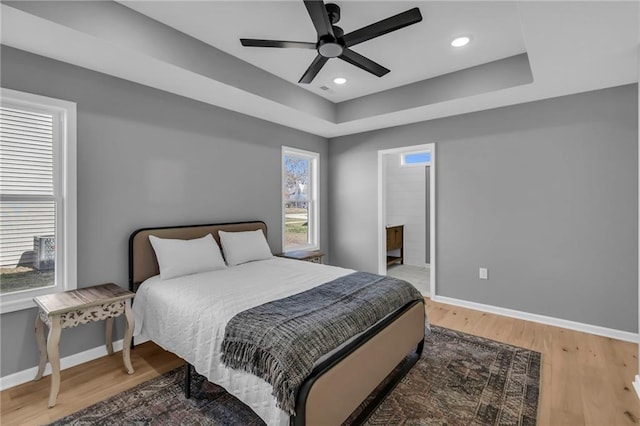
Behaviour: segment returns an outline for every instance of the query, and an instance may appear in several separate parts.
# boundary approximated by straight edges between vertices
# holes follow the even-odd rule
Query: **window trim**
[[[281,154],[281,182],[280,186],[281,200],[281,224],[282,228],[281,237],[281,248],[283,252],[294,250],[318,250],[320,247],[320,220],[319,216],[320,208],[319,174],[320,166],[320,154],[316,152],[285,146],[283,144]],[[285,243],[286,242],[285,227],[285,200],[283,196],[283,191],[285,179],[285,154],[303,157],[310,160],[310,165],[311,187],[309,193],[309,200],[311,204],[309,211],[310,216],[308,221],[310,225],[308,231],[311,238],[312,244],[298,246],[287,250]]]
[[[54,137],[53,157],[54,171],[54,190],[53,197],[47,197],[56,201],[55,232],[56,237],[55,252],[56,265],[54,286],[50,286],[13,292],[0,295],[0,310],[1,314],[35,307],[34,296],[77,289],[77,150],[77,110],[76,103],[34,94],[4,88],[0,88],[0,104],[4,104],[42,110],[53,113],[58,125]],[[3,199],[18,199],[22,196],[4,196]]]

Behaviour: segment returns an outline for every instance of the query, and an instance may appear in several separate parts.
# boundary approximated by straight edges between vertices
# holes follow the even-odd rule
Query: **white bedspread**
[[[271,385],[253,374],[225,367],[220,361],[220,346],[224,336],[226,323],[237,313],[270,301],[280,299],[309,289],[353,272],[353,270],[276,257],[272,259],[247,263],[222,270],[208,272],[162,281],[158,275],[144,282],[137,292],[133,306],[135,317],[135,335],[146,337],[192,364],[196,371],[222,387],[248,405],[269,425],[289,425],[289,416],[277,407]]]

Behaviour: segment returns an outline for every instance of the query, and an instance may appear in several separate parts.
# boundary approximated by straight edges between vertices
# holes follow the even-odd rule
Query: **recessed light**
[[[466,45],[470,42],[470,38],[465,36],[461,37],[459,37],[455,39],[451,42],[451,45],[454,47],[462,47]]]
[[[347,81],[347,79],[343,77],[337,77],[333,79],[333,82],[338,85],[341,85],[346,83]]]

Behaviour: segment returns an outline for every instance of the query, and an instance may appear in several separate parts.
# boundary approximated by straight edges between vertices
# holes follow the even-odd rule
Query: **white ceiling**
[[[379,78],[338,59],[329,60],[311,84],[300,86],[333,102],[340,102],[526,52],[516,2],[468,2],[338,1],[341,11],[341,18],[338,24],[346,33],[418,6],[424,19],[416,24],[355,46],[353,50],[390,69],[391,73]],[[287,40],[316,42],[317,35],[302,0],[291,1],[179,2],[120,1],[124,5],[295,84],[316,56],[316,50],[242,47],[239,38]],[[451,40],[463,34],[473,38],[471,45],[456,49],[450,45]],[[347,77],[348,83],[340,87],[332,82],[335,76]],[[321,86],[330,87],[330,92],[320,90]]]
[[[183,2],[152,1],[119,3],[86,1],[66,2],[4,2],[0,3],[1,39],[3,44],[115,76],[318,135],[332,137],[636,82],[638,77],[638,1],[604,2],[582,1],[490,1],[456,2],[338,1],[343,10],[340,24],[347,32],[418,5],[423,13],[423,22],[360,44],[353,49],[392,70],[381,80],[339,60],[331,60],[309,88],[296,83],[312,59],[315,52],[295,49],[241,48],[239,37],[314,41],[313,27],[300,0],[247,2],[238,0]],[[452,90],[435,98],[429,90],[403,104],[408,82],[419,88],[441,86],[438,78],[464,73],[466,86],[487,84],[483,81],[473,82],[474,66],[517,54],[526,51],[533,81],[481,91]],[[472,36],[472,43],[457,51],[448,46],[452,37],[462,34]],[[346,76],[350,82],[338,90],[329,80],[338,74]],[[354,114],[344,121],[337,116],[348,107],[372,113]],[[319,84],[328,84],[335,93],[318,92]],[[386,101],[393,102],[393,108],[380,108]]]

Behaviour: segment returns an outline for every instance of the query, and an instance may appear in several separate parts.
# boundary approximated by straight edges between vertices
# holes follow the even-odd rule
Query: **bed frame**
[[[419,359],[424,345],[425,325],[425,309],[423,301],[414,301],[397,310],[314,368],[310,375],[300,387],[296,401],[296,415],[291,417],[290,424],[294,426],[338,425],[343,423],[382,382],[387,382],[358,416],[353,424],[363,423]],[[211,233],[216,241],[220,243],[218,234],[220,230],[230,232],[261,230],[267,235],[266,223],[259,221],[218,224],[180,226],[140,229],[132,233],[129,240],[129,288],[134,292],[143,281],[159,273],[157,261],[148,237],[152,235],[163,238],[194,239]],[[191,364],[185,363],[185,396],[190,397]],[[393,372],[393,376],[384,381]]]

